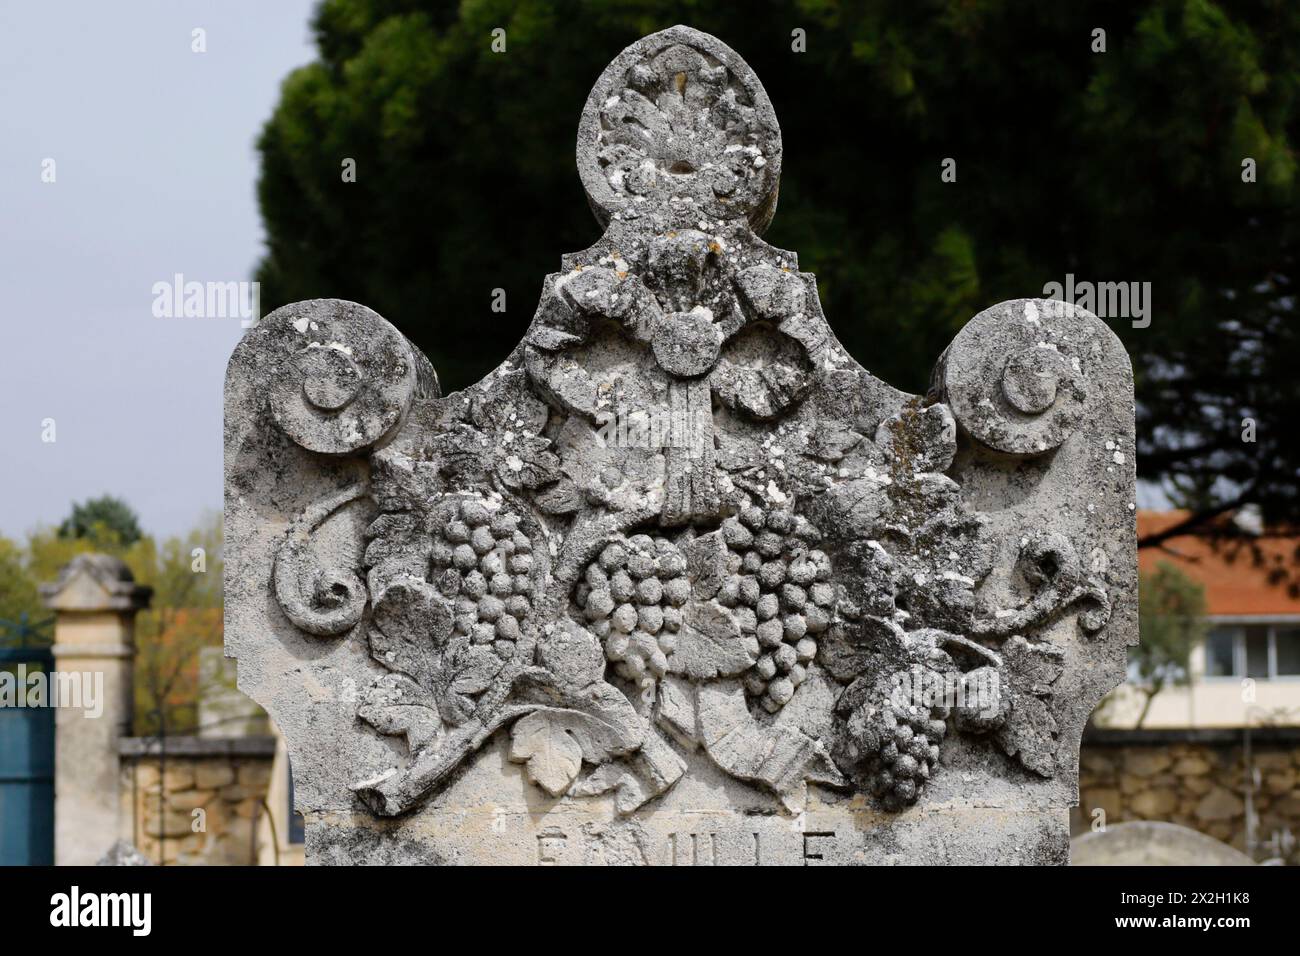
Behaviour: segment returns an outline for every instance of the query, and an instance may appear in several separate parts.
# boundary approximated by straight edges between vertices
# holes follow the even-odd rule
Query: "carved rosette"
[[[646,37],[615,59],[596,82],[580,120],[578,138],[578,168],[591,205],[603,226],[618,214],[634,216],[671,204],[723,221],[744,216],[760,234],[774,215],[781,167],[780,129],[765,91],[751,69],[735,52],[710,36],[681,28]]]
[[[862,792],[885,813],[970,789],[944,776],[950,758],[983,768],[985,785],[1007,778],[1061,803],[1073,780],[1078,734],[1089,710],[1119,677],[1133,619],[1131,382],[1122,349],[1095,316],[1054,303],[1018,299],[976,315],[939,361],[929,396],[906,396],[871,377],[842,349],[824,319],[813,276],[798,271],[797,257],[758,239],[775,208],[781,157],[780,131],[762,85],[735,53],[711,37],[678,26],[629,46],[598,79],[579,124],[578,168],[605,235],[549,277],[528,334],[498,369],[469,390],[440,398],[428,363],[385,321],[361,306],[321,299],[273,313],[236,351],[227,392],[228,524],[236,573],[274,596],[270,606],[237,589],[230,650],[286,675],[306,667],[317,687],[344,674],[356,693],[328,713],[332,733],[357,745],[354,799],[381,817],[416,809],[497,733],[509,733],[509,755],[547,795],[579,800],[610,793],[619,812],[630,815],[668,792],[700,758],[797,810],[810,783],[838,793]],[[296,764],[331,774],[301,734],[289,736]],[[267,704],[298,729],[306,706],[281,695]],[[297,502],[293,519],[274,527],[260,518]],[[337,807],[338,795],[310,789],[307,798]],[[255,628],[278,635],[271,654]]]

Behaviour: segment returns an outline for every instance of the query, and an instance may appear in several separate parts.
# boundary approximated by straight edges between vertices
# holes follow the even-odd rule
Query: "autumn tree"
[[[150,607],[136,615],[136,633],[134,733],[194,733],[198,726],[199,652],[204,648],[222,645],[222,534],[220,513],[209,513],[190,532],[159,541],[144,533],[127,543],[115,528],[101,521],[91,522],[85,535],[66,535],[60,528],[40,528],[30,534],[22,546],[0,537],[0,619],[27,613],[31,621],[50,617],[39,601],[36,585],[56,579],[60,570],[77,554],[94,551],[118,556],[128,565],[137,581],[154,589]]]

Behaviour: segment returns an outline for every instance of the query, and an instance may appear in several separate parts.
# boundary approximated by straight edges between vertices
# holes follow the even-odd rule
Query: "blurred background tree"
[[[1172,532],[1226,533],[1236,527],[1217,518],[1243,502],[1258,503],[1268,526],[1296,525],[1300,444],[1285,438],[1300,412],[1295,294],[1298,229],[1295,142],[1300,106],[1300,5],[1279,0],[1107,0],[1086,4],[1046,4],[1023,0],[760,0],[741,6],[683,0],[633,0],[615,5],[575,0],[323,0],[313,22],[320,58],[290,75],[260,138],[260,200],[269,250],[258,271],[265,308],[323,295],[358,300],[384,314],[429,354],[447,387],[464,387],[499,362],[527,328],[544,275],[558,268],[561,253],[586,247],[599,235],[573,168],[577,116],[594,81],[613,55],[640,36],[680,21],[713,33],[738,50],[762,78],[782,124],[785,147],[780,209],[766,239],[800,254],[801,268],[816,272],[826,312],[843,343],[867,368],[901,388],[924,392],[933,363],[962,324],[1001,299],[1041,295],[1047,282],[1151,282],[1151,327],[1109,319],[1130,350],[1137,377],[1140,475],[1192,512],[1185,524],[1142,543],[1157,546]],[[939,180],[944,157],[957,159],[957,183]],[[491,51],[492,29],[506,29],[506,52]],[[795,28],[806,31],[806,53],[791,52]],[[498,287],[508,296],[504,315],[489,308]],[[1257,182],[1242,182],[1245,158],[1257,163]],[[356,182],[343,182],[342,162],[356,162]],[[1243,420],[1255,421],[1254,442],[1243,441]],[[1105,31],[1105,52],[1092,51],[1099,26]]]
[[[25,614],[32,623],[50,616],[40,604],[37,583],[27,572],[25,553],[22,547],[0,535],[0,622],[8,622],[12,625],[17,625]]]
[[[58,533],[61,538],[90,539],[111,537],[124,546],[130,546],[142,538],[136,514],[126,502],[109,494],[80,503],[74,503],[69,517],[59,526]]]
[[[1189,679],[1189,660],[1192,649],[1204,639],[1207,628],[1204,587],[1170,563],[1161,560],[1154,571],[1140,576],[1139,627],[1142,642],[1129,650],[1130,670],[1128,684],[1143,697],[1142,707],[1134,726],[1141,728],[1157,695],[1167,687],[1186,685]]]
[[[150,548],[142,570],[147,579],[136,576],[155,589],[150,609],[137,618],[137,657],[135,665],[136,717],[134,731],[137,735],[195,733],[198,729],[198,707],[201,691],[199,650],[223,645],[223,606],[222,521],[220,513],[210,513],[183,537],[173,537]]]

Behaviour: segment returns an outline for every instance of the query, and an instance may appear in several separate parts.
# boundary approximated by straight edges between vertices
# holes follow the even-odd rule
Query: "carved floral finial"
[[[758,78],[740,56],[716,38],[685,26],[675,26],[637,41],[611,63],[593,87],[579,125],[577,163],[587,195],[602,224],[616,214],[639,215],[645,207],[670,204],[685,212],[725,220],[746,217],[756,232],[763,232],[775,211],[782,155],[781,136],[774,110]]]

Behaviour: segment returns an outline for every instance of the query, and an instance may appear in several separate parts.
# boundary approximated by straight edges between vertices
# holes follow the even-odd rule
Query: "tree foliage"
[[[1192,649],[1205,638],[1206,631],[1204,587],[1169,562],[1161,561],[1155,571],[1140,576],[1139,611],[1140,644],[1130,650],[1130,683],[1143,697],[1143,706],[1134,726],[1141,727],[1156,696],[1168,686],[1185,685],[1189,679],[1189,660]]]
[[[88,539],[93,543],[117,542],[128,547],[141,539],[142,535],[136,513],[124,500],[107,494],[81,503],[74,503],[69,517],[59,526],[58,533],[61,538]]]
[[[49,616],[40,605],[36,582],[27,574],[23,549],[11,540],[0,536],[0,636],[4,636],[22,623],[24,615],[29,626]]]

